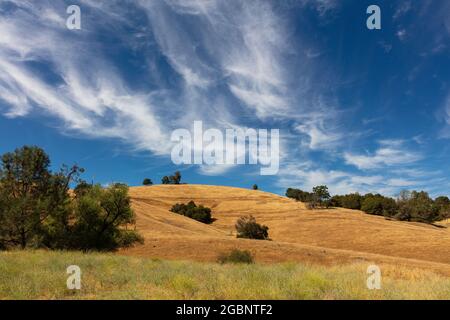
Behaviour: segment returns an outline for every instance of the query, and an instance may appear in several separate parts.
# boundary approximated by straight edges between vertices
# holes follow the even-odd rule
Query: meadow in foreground
[[[367,264],[357,264],[345,266],[325,267],[289,263],[269,265],[255,264],[248,265],[203,263],[183,261],[167,261],[119,256],[111,254],[68,252],[24,251],[0,252],[0,299],[7,299],[450,299],[450,279],[425,271],[382,265],[382,288],[378,290],[368,290],[366,286],[367,272]],[[82,290],[68,290],[66,284],[67,277],[66,268],[70,265],[78,265],[82,271]]]

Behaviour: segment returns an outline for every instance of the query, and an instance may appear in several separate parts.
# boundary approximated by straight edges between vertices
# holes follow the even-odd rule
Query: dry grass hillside
[[[159,186],[129,188],[133,206],[137,215],[137,228],[145,238],[145,244],[121,252],[121,254],[172,259],[207,261],[215,261],[219,253],[233,248],[250,249],[258,262],[300,261],[304,263],[316,263],[329,265],[358,262],[374,262],[424,268],[450,275],[450,229],[425,224],[391,221],[354,210],[336,209],[307,210],[303,204],[280,196],[265,192],[228,187],[196,185],[157,185]],[[240,216],[252,214],[259,223],[269,226],[269,235],[273,241],[236,239],[234,227],[235,222]],[[186,203],[191,200],[211,208],[214,221],[210,226],[170,212],[169,208],[176,203]]]

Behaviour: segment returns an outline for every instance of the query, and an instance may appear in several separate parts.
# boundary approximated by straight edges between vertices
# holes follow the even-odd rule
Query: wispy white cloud
[[[65,27],[66,7],[63,1],[39,1],[11,0],[16,9],[0,13],[0,98],[4,114],[10,117],[22,117],[35,112],[60,121],[59,130],[92,138],[113,138],[121,141],[132,148],[166,156],[170,154],[170,134],[173,129],[190,128],[194,121],[201,120],[210,128],[244,128],[249,117],[262,128],[286,125],[286,131],[295,136],[287,144],[282,142],[282,159],[292,159],[300,149],[328,152],[336,149],[352,135],[342,129],[339,102],[328,95],[318,75],[326,73],[322,59],[316,59],[322,51],[301,39],[293,45],[285,17],[278,15],[271,2],[261,1],[178,0],[132,1],[127,2],[82,0],[82,5],[88,9],[90,18],[83,21],[83,31],[70,32]],[[368,176],[320,167],[301,168],[288,166],[280,175],[280,181],[292,174],[307,187],[322,183],[332,183],[336,191],[358,191],[357,187],[374,186],[380,190],[385,187],[381,180],[390,181],[377,173]],[[382,168],[417,161],[421,156],[405,148],[401,142],[383,141],[375,152],[366,154],[343,152],[347,163],[362,169]],[[338,8],[340,2],[331,0],[301,0],[300,5],[314,7],[320,16],[325,16]],[[122,70],[123,56],[111,50],[111,43],[121,44],[114,48],[138,58],[136,73],[131,76]],[[233,166],[212,166],[199,168],[202,174],[215,175],[224,173]],[[98,41],[108,29],[109,46]],[[446,106],[446,120],[450,125],[450,106]],[[393,184],[406,184],[406,180],[392,180]],[[46,69],[48,74],[38,71],[36,64]]]
[[[412,8],[412,6],[411,1],[407,0],[409,1],[402,1],[398,4],[394,13],[393,18],[395,20],[401,17],[409,12]]]
[[[337,0],[300,0],[300,3],[305,6],[311,6],[316,9],[320,16],[324,16],[330,13],[335,11],[339,6],[339,1]]]
[[[407,36],[407,32],[406,29],[402,28],[403,29],[399,29],[396,33],[397,38],[401,41],[404,41],[405,40]]]
[[[375,169],[390,166],[411,164],[421,159],[422,157],[419,153],[409,150],[403,146],[404,142],[401,140],[383,140],[379,141],[380,147],[372,154],[355,154],[347,152],[344,153],[344,158],[347,164],[353,165],[360,169]]]
[[[93,137],[111,137],[121,139],[137,149],[153,151],[157,154],[167,152],[166,138],[152,109],[152,103],[149,95],[133,92],[127,88],[121,77],[113,71],[114,67],[107,62],[86,35],[77,36],[69,33],[62,22],[65,9],[62,2],[52,6],[47,3],[34,3],[22,1],[13,2],[20,8],[9,14],[8,18],[0,21],[2,32],[0,38],[0,97],[9,107],[5,113],[10,116],[23,116],[37,108],[44,114],[58,118],[64,123],[59,127],[65,131],[70,131]],[[29,62],[44,64],[48,71],[54,72],[55,80],[50,81],[30,66]],[[95,69],[89,68],[88,65],[95,65]]]
[[[307,191],[311,191],[313,187],[320,185],[327,185],[332,194],[341,194],[358,192],[362,193],[369,192],[378,192],[385,189],[388,186],[382,181],[386,182],[383,176],[375,175],[359,175],[354,173],[337,170],[330,170],[318,168],[311,164],[302,165],[294,164],[290,164],[280,169],[280,176],[277,183],[279,187],[286,188],[290,187],[299,188]],[[390,192],[395,192],[393,188]]]

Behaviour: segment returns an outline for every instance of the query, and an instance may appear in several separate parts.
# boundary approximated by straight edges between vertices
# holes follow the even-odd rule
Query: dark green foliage
[[[0,178],[1,207],[0,212],[0,247],[9,248],[19,247],[23,249],[27,247],[41,247],[50,238],[59,238],[61,230],[67,223],[67,219],[70,208],[70,201],[68,193],[69,185],[83,170],[75,166],[70,169],[63,167],[59,173],[53,174],[49,171],[50,159],[42,149],[32,146],[26,146],[9,153],[4,154],[1,159]]]
[[[33,247],[31,248],[45,247],[51,249],[58,249],[109,250],[128,245],[142,239],[133,231],[122,230],[129,224],[134,222],[134,216],[131,210],[127,186],[118,184],[106,189],[92,185],[80,180],[78,175],[85,171],[77,166],[69,167],[63,166],[59,172],[53,173],[49,170],[50,160],[43,150],[37,147],[30,147],[25,147],[3,155],[0,172],[0,248],[4,249]],[[70,197],[69,185],[74,182],[79,183]]]
[[[450,217],[450,200],[446,196],[439,197],[434,200],[430,198],[427,192],[408,191],[404,190],[398,196],[397,201],[392,198],[383,196],[379,194],[368,194],[361,196],[358,194],[338,195],[333,197],[331,201],[333,206],[342,207],[353,209],[358,209],[358,202],[361,204],[360,209],[368,214],[381,215],[403,221],[415,221],[419,222],[430,223]]]
[[[311,202],[313,198],[313,194],[299,189],[288,188],[286,192],[286,196],[290,198],[294,199],[298,201],[305,202]]]
[[[210,208],[205,207],[201,205],[197,206],[194,201],[191,201],[187,204],[178,204],[178,203],[173,206],[170,211],[175,213],[180,214],[206,224],[212,223],[211,210]]]
[[[76,197],[80,197],[86,194],[92,189],[93,185],[94,184],[90,184],[83,180],[81,180],[74,189],[74,193]]]
[[[399,198],[398,203],[399,210],[395,218],[402,220],[424,222],[430,223],[436,221],[440,219],[440,206],[433,201],[429,196],[427,192],[421,191],[422,192],[413,191],[411,192],[403,192]]]
[[[261,240],[268,240],[268,226],[258,224],[253,216],[245,216],[238,219],[235,225],[237,232],[237,238],[243,238]]]
[[[319,207],[324,207],[322,206],[328,207],[330,203],[330,195],[328,189],[328,187],[323,185],[324,186],[318,186],[314,187],[312,193],[308,192],[298,189],[288,188],[286,192],[286,196],[295,200],[307,203],[307,207],[311,209]]]
[[[439,220],[449,219],[450,217],[450,200],[448,197],[444,196],[440,196],[435,199],[435,203],[439,210]]]
[[[176,171],[174,175],[169,177],[170,183],[173,184],[180,184],[181,182],[181,175],[179,171]]]
[[[361,210],[369,214],[376,215],[382,215],[386,216],[391,217],[397,212],[397,205],[394,199],[387,197],[385,197],[379,194],[369,194],[365,195],[361,205]]]
[[[218,256],[218,262],[222,264],[229,263],[241,263],[250,264],[254,263],[254,259],[250,251],[246,250],[233,249],[228,253],[223,253]]]
[[[434,200],[429,197],[428,193],[423,191],[419,192],[415,191],[401,191],[397,200],[378,194],[369,193],[363,196],[357,193],[342,195],[335,195],[330,200],[327,186],[319,186],[312,189],[314,193],[310,193],[297,189],[288,188],[286,192],[286,196],[306,203],[307,209],[314,209],[323,205],[327,206],[342,207],[352,209],[361,210],[369,214],[378,215],[382,215],[386,217],[404,221],[415,221],[429,223],[450,218],[450,199],[445,196],[438,197]]]
[[[340,195],[336,195],[332,197],[330,201],[330,205],[336,207],[341,207],[349,209],[360,210],[364,197],[357,193],[352,193],[354,194]]]
[[[114,250],[120,247],[126,247],[138,242],[143,242],[142,238],[133,230],[127,230],[126,227],[135,223],[135,216],[130,205],[130,199],[128,195],[128,187],[122,184],[115,184],[107,188],[103,188],[98,185],[93,186],[85,193],[81,197],[77,197],[75,201],[75,211],[74,220],[76,221],[72,227],[70,247],[83,250]]]
[[[322,207],[323,206],[329,207],[329,201],[331,197],[327,186],[323,185],[319,186],[317,186],[313,188],[313,203]]]
[[[258,185],[256,184],[255,183],[252,187],[253,190],[258,190]]]
[[[164,176],[161,181],[163,185],[164,184],[170,184],[170,180],[168,176]]]
[[[149,186],[154,184],[153,183],[151,179],[147,178],[144,179],[142,184],[145,186]]]
[[[171,176],[164,176],[162,179],[162,184],[173,184],[177,185],[181,183],[181,173],[178,171],[177,171]]]

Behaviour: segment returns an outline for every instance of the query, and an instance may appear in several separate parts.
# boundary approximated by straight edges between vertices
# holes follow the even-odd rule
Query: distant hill
[[[157,185],[148,187],[131,187],[130,192],[133,207],[137,215],[137,228],[145,238],[145,244],[121,251],[121,254],[182,260],[215,261],[219,253],[233,248],[248,249],[252,251],[259,262],[271,262],[298,261],[328,265],[367,261],[421,267],[450,275],[450,229],[423,224],[387,220],[383,217],[373,216],[358,211],[339,208],[308,210],[303,203],[273,194],[260,191],[229,187],[198,185]],[[269,235],[272,241],[236,239],[234,224],[240,216],[252,214],[258,222],[269,226]],[[176,203],[186,203],[191,200],[211,208],[213,216],[216,220],[213,224],[207,225],[168,211]]]

